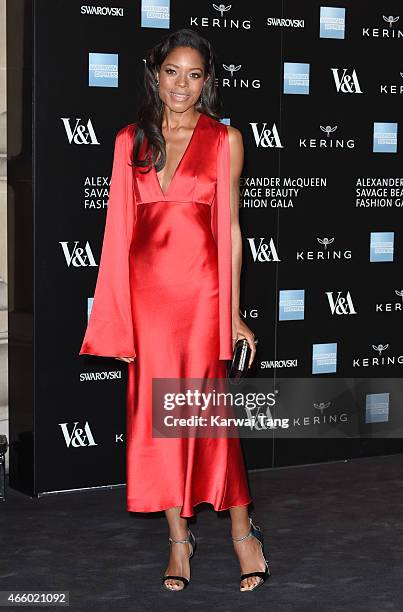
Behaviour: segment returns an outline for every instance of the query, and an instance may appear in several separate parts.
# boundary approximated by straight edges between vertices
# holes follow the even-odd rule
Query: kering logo
[[[59,244],[61,244],[66,261],[69,268],[72,264],[74,267],[88,267],[86,266],[97,267],[93,254],[88,241],[87,240],[86,244],[84,248],[78,247],[79,241],[75,241],[72,253],[70,253],[68,245],[68,241],[59,241]]]
[[[68,138],[69,144],[86,145],[99,145],[92,123],[90,119],[88,120],[87,124],[80,123],[81,119],[76,117],[76,121],[73,130],[70,123],[71,119],[69,118],[60,118],[63,122],[66,132]]]
[[[266,129],[267,123],[265,122],[260,132],[259,132],[258,128],[258,124],[250,122],[250,126],[251,125],[256,146],[266,148],[284,148],[281,142],[279,134],[275,122],[270,129]]]
[[[93,15],[102,16],[110,16],[117,17],[115,16],[124,17],[124,9],[115,7],[105,7],[86,5],[81,5],[81,14]]]
[[[223,87],[240,88],[247,88],[251,87],[256,89],[260,88],[261,84],[259,79],[254,79],[250,81],[246,79],[239,78],[241,79],[234,78],[234,73],[237,73],[242,67],[242,65],[228,64],[230,65],[222,64],[223,68],[230,73],[230,78],[223,77],[221,84]],[[216,84],[219,85],[218,79],[216,79]]]
[[[403,31],[399,29],[392,27],[399,21],[400,17],[398,16],[393,16],[391,15],[387,16],[383,15],[383,21],[390,27],[386,28],[362,28],[362,36],[372,38],[394,38],[399,39],[403,38]]]
[[[228,11],[232,8],[232,5],[225,6],[224,4],[216,5],[214,4],[212,5],[214,9],[220,12],[221,19],[222,18],[224,17],[224,13]]]
[[[386,84],[388,85],[382,84],[380,86],[380,93],[383,94],[403,94],[403,83],[398,83],[400,84]],[[403,78],[403,72],[400,72],[400,77]]]
[[[325,402],[313,403],[313,407],[317,410],[319,410],[321,415],[323,415],[325,409],[326,410],[331,404],[330,400],[329,402]]]
[[[347,260],[352,258],[352,254],[351,250],[328,250],[328,246],[334,242],[334,237],[330,238],[325,237],[321,238],[317,237],[317,241],[324,247],[324,250],[316,251],[296,251],[296,261],[310,261],[314,260],[319,261],[342,261]]]
[[[254,262],[258,261],[261,262],[280,261],[274,243],[273,238],[270,239],[269,244],[266,243],[264,238],[260,238],[259,246],[256,249],[255,238],[248,238],[248,240]]]
[[[340,93],[351,93],[356,94],[363,93],[360,86],[355,68],[349,75],[347,68],[343,68],[340,74],[340,69],[336,68],[331,68],[333,75],[337,92]]]
[[[379,356],[368,357],[360,358],[353,358],[353,367],[379,367],[384,366],[403,365],[403,355],[389,355],[383,356],[383,352],[389,349],[389,344],[380,344],[376,345],[372,345],[372,349],[377,352]]]
[[[382,303],[375,303],[375,311],[384,313],[385,312],[403,312],[403,289],[398,289],[400,290],[395,290],[395,294],[402,299],[396,302]]]
[[[240,310],[240,313],[242,317],[246,319],[249,318],[258,318],[259,314],[257,309],[255,308],[251,308],[249,309],[245,308],[242,310]]]
[[[351,296],[349,291],[347,292],[346,297],[342,297],[342,293],[343,292],[339,291],[335,300],[333,296],[333,292],[325,292],[327,296],[332,316],[333,315],[346,315],[357,314],[353,304]]]
[[[213,28],[230,29],[243,29],[247,30],[251,29],[251,21],[248,19],[243,19],[233,18],[227,19],[226,16],[232,8],[232,5],[216,4],[212,4],[213,9],[217,11],[220,16],[211,18],[207,17],[190,17],[190,26]]]
[[[330,135],[335,132],[338,128],[338,126],[329,126],[331,125],[324,126],[320,125],[320,130],[326,134],[326,138],[299,138],[299,147],[305,149],[321,148],[324,149],[337,149],[344,148],[353,149],[355,146],[355,139],[331,138]]]
[[[337,414],[325,414],[310,416],[312,415],[307,415],[300,417],[294,417],[291,424],[294,428],[300,427],[304,428],[317,425],[326,425],[324,424],[334,425],[348,422],[348,413],[343,413]]]
[[[73,428],[70,434],[68,427],[68,423],[60,423],[60,424],[67,448],[74,447],[96,446],[97,444],[95,441],[89,425],[88,421],[85,422],[84,428],[78,427],[78,422],[74,422]]]

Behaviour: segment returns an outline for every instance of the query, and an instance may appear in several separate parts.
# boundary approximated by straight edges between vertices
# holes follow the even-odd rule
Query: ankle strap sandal
[[[247,573],[241,574],[240,581],[242,582],[246,578],[254,576],[260,577],[261,579],[256,585],[248,589],[243,589],[242,592],[247,591],[252,591],[262,585],[271,574],[270,568],[264,552],[264,540],[263,535],[259,527],[254,525],[250,516],[249,519],[251,528],[249,532],[244,536],[240,538],[232,539],[235,543],[236,542],[242,541],[252,536],[254,536],[260,542],[263,557],[266,567],[264,571],[258,571]]]
[[[170,591],[181,591],[185,589],[189,584],[190,580],[183,576],[173,575],[166,575],[162,577],[162,582],[165,588]],[[168,538],[169,542],[169,547],[173,543],[190,543],[192,547],[191,555],[190,553],[189,558],[190,560],[193,556],[196,549],[196,538],[189,528],[188,531],[188,537],[182,540],[176,540],[170,537]],[[182,581],[184,585],[182,589],[174,589],[169,587],[164,583],[168,579],[173,579],[177,580]]]

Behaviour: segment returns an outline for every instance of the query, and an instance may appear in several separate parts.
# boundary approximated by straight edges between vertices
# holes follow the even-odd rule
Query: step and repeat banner
[[[376,5],[359,0],[346,0],[325,5],[313,0],[304,3],[288,0],[249,5],[239,1],[223,4],[161,0],[107,0],[87,3],[77,0],[37,0],[32,4],[34,61],[33,71],[35,219],[35,407],[34,426],[35,474],[32,486],[33,494],[125,483],[125,395],[127,364],[113,359],[77,356],[89,316],[98,271],[107,206],[115,133],[134,120],[142,96],[144,53],[170,31],[189,26],[210,40],[218,54],[217,83],[224,101],[225,121],[243,132],[245,163],[241,180],[240,217],[243,240],[241,314],[260,340],[252,376],[272,378],[279,392],[293,402],[288,433],[275,428],[262,440],[242,440],[249,468],[274,467],[400,451],[403,347],[402,323],[403,169],[402,163],[403,15],[401,3],[391,1]]]

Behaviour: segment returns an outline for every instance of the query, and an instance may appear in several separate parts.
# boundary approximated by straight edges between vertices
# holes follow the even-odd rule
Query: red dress
[[[180,506],[182,518],[192,516],[196,505],[203,502],[211,503],[216,511],[252,502],[239,438],[152,438],[151,425],[152,378],[226,378],[226,361],[232,357],[231,300],[231,255],[229,158],[227,126],[201,113],[189,143],[166,192],[162,191],[155,169],[145,175],[130,165],[135,124],[124,127],[117,134],[101,260],[91,314],[81,349],[79,354],[136,357],[128,366],[127,407],[127,510],[138,512],[152,512]]]

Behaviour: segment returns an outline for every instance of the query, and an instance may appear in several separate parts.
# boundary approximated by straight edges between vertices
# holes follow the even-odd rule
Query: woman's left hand
[[[238,318],[232,319],[232,345],[234,349],[236,341],[242,338],[246,338],[248,344],[251,349],[251,354],[249,362],[248,368],[250,368],[252,364],[255,357],[256,351],[256,345],[254,340],[255,336],[253,332],[249,328],[242,320],[239,316]]]

